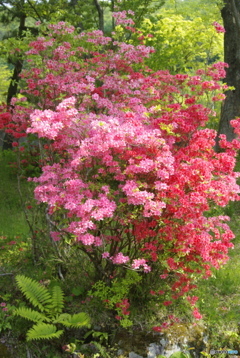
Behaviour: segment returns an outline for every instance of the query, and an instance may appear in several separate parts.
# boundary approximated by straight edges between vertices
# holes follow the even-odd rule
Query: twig
[[[42,22],[43,21],[41,16],[34,5],[32,3],[30,0],[27,0],[28,3],[33,10],[36,14],[37,15],[37,19],[38,19]]]

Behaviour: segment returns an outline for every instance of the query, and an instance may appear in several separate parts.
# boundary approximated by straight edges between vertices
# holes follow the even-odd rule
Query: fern
[[[64,296],[62,290],[60,286],[54,286],[52,290],[52,299],[51,308],[55,314],[59,314],[62,312],[64,305]]]
[[[50,293],[45,287],[43,287],[37,282],[27,277],[21,275],[17,275],[16,278],[18,286],[27,299],[36,307],[40,309],[41,313],[30,308],[22,307],[15,310],[14,314],[37,323],[27,332],[27,340],[42,339],[47,339],[58,338],[63,332],[63,330],[57,330],[56,324],[61,324],[66,327],[72,327],[79,328],[85,326],[90,326],[90,318],[88,314],[83,312],[72,315],[62,312],[64,305],[64,295],[60,286],[54,286]]]
[[[64,330],[58,330],[57,332],[57,328],[54,325],[50,324],[40,323],[35,325],[28,331],[27,336],[27,341],[34,340],[43,339],[47,339],[58,338],[62,335],[63,331]]]
[[[39,312],[31,309],[29,308],[23,307],[19,307],[21,308],[16,309],[14,313],[14,314],[22,317],[31,321],[36,322],[40,322],[44,321],[48,322],[50,321],[46,316]]]
[[[59,316],[57,320],[57,322],[67,327],[73,327],[78,328],[91,325],[90,324],[90,318],[87,313],[81,312],[73,315],[65,314]]]
[[[25,296],[32,304],[34,306],[40,309],[41,312],[46,311],[46,306],[51,302],[51,298],[50,294],[47,289],[39,284],[38,282],[31,279],[22,275],[17,275],[16,278],[17,284],[21,291]]]
[[[61,323],[69,320],[69,319],[71,315],[67,313],[63,313],[61,314],[57,317],[53,323],[55,324],[56,323]]]

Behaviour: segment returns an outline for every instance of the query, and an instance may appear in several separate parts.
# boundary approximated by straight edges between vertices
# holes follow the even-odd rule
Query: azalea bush
[[[215,113],[201,104],[201,97],[208,93],[214,101],[221,101],[225,96],[221,93],[227,88],[218,81],[225,76],[224,63],[215,63],[205,70],[198,70],[194,76],[183,74],[172,75],[167,71],[152,71],[144,65],[144,59],[150,56],[154,49],[143,45],[134,45],[118,41],[114,32],[111,37],[106,37],[99,31],[78,34],[73,27],[62,23],[43,26],[43,34],[30,44],[22,77],[21,97],[12,100],[12,114],[2,114],[7,129],[16,139],[14,146],[20,149],[19,138],[25,135],[31,136],[39,146],[42,174],[33,180],[36,184],[35,197],[39,202],[46,204],[51,240],[64,252],[71,250],[79,251],[79,266],[88,259],[89,265],[89,279],[93,284],[91,295],[109,309],[124,326],[131,325],[131,307],[156,304],[159,310],[164,309],[180,298],[186,298],[196,319],[202,318],[196,306],[197,298],[189,293],[196,287],[197,279],[211,277],[211,268],[220,268],[228,259],[228,250],[233,247],[231,240],[235,237],[227,224],[229,217],[222,215],[214,215],[216,207],[222,207],[239,198],[238,173],[234,172],[236,150],[240,147],[238,140],[230,145],[223,136],[220,142],[224,149],[220,154],[214,151],[216,132],[205,127],[208,120]],[[118,22],[131,29],[132,20],[127,18],[126,13],[115,14]],[[235,120],[234,125],[238,130],[239,121]],[[161,330],[161,326],[156,326],[154,330]]]

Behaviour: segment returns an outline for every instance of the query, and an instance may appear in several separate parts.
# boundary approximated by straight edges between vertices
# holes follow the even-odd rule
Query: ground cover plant
[[[154,49],[140,44],[135,46],[118,40],[123,31],[117,31],[110,37],[106,37],[99,31],[78,34],[73,27],[62,23],[42,27],[43,34],[30,43],[25,68],[22,74],[22,86],[21,95],[13,100],[11,111],[2,109],[2,127],[15,137],[13,145],[18,156],[18,169],[24,174],[26,168],[23,161],[29,147],[18,140],[28,134],[28,140],[38,148],[39,169],[30,183],[35,183],[35,197],[42,205],[46,223],[45,231],[34,237],[33,246],[36,239],[44,244],[43,233],[52,247],[52,261],[63,264],[65,271],[57,271],[62,279],[72,278],[76,289],[73,294],[81,299],[96,325],[102,324],[102,329],[111,330],[119,325],[126,328],[138,324],[139,316],[142,320],[140,325],[159,332],[178,322],[179,318],[169,314],[174,301],[179,302],[183,299],[196,320],[203,318],[196,305],[198,297],[191,293],[200,279],[210,277],[213,269],[219,269],[228,259],[228,250],[233,247],[231,241],[235,236],[228,225],[229,217],[215,210],[239,199],[238,173],[234,172],[236,152],[239,147],[238,138],[229,144],[223,135],[219,140],[223,151],[217,153],[214,149],[216,131],[204,127],[213,114],[210,108],[204,107],[201,103],[202,96],[207,92],[212,96],[212,101],[223,100],[226,87],[218,81],[224,76],[226,64],[217,62],[205,70],[198,70],[196,75],[172,75],[166,71],[152,71],[144,65],[144,57],[150,56]],[[115,13],[116,22],[127,27],[127,31],[133,31],[132,20],[126,17],[126,13]],[[239,135],[239,120],[234,120],[232,123]],[[85,275],[85,288],[83,284],[83,271]],[[96,310],[102,312],[96,317]]]

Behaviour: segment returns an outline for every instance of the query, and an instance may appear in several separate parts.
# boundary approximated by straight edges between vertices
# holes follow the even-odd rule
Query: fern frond
[[[52,300],[50,308],[54,313],[55,314],[59,314],[62,312],[64,305],[64,295],[62,290],[60,286],[54,286],[52,290]]]
[[[22,317],[31,321],[36,322],[40,322],[44,321],[49,322],[50,320],[43,314],[37,311],[33,310],[29,308],[24,307],[20,307],[14,311],[14,314]]]
[[[88,314],[84,312],[82,312],[72,315],[64,315],[64,314],[59,316],[57,321],[67,327],[74,327],[78,328],[91,325],[90,324],[90,318]]]
[[[37,281],[33,280],[32,279],[22,275],[17,275],[16,278],[17,284],[21,291],[32,304],[33,306],[38,307],[43,313],[43,311],[47,311],[46,306],[51,302],[51,298],[50,294],[46,288],[40,285]]]
[[[63,313],[59,315],[53,322],[54,324],[58,323],[62,323],[64,321],[68,321],[71,316],[71,315],[67,313]]]
[[[42,339],[46,339],[59,338],[63,332],[63,330],[58,330],[57,332],[57,328],[54,325],[50,324],[41,323],[34,325],[27,333],[27,341],[34,340]]]

